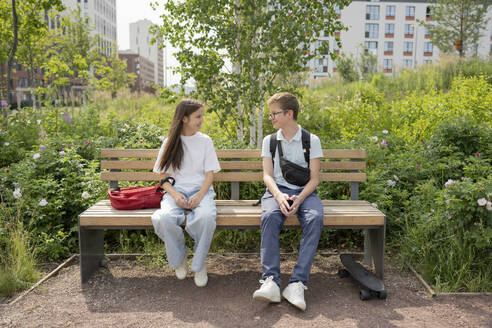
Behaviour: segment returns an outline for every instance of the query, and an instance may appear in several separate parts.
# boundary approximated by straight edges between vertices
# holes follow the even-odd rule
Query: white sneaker
[[[273,276],[269,276],[264,280],[259,280],[261,287],[253,293],[253,299],[266,302],[271,302],[280,303],[280,289],[278,285],[273,280]]]
[[[282,296],[293,305],[300,309],[304,311],[306,308],[306,304],[304,298],[304,292],[307,288],[302,282],[298,281],[299,282],[290,283],[283,291]]]
[[[199,287],[205,287],[208,281],[208,278],[206,264],[201,271],[195,273],[194,280],[195,284]]]
[[[186,278],[187,274],[187,256],[185,256],[182,261],[181,263],[175,270],[176,277],[180,280],[182,280]]]

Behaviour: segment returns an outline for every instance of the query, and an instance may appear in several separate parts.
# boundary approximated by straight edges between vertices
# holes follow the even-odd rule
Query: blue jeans
[[[216,226],[216,218],[217,212],[214,198],[216,194],[211,188],[200,202],[198,206],[189,213],[185,215],[184,210],[176,204],[172,196],[166,193],[163,197],[161,203],[161,209],[157,210],[152,216],[152,221],[155,232],[165,243],[167,259],[170,267],[174,269],[180,265],[187,252],[183,230],[181,227],[186,218],[185,229],[195,242],[194,249],[194,254],[191,266],[191,270],[198,273],[205,265],[205,261],[209,250]],[[189,199],[199,191],[186,192],[176,187],[176,190],[180,192]]]
[[[308,280],[311,267],[318,245],[319,240],[323,226],[323,209],[321,201],[315,190],[313,193],[309,195],[299,207],[297,214],[302,230],[302,238],[300,243],[298,259],[297,263],[290,278],[290,283],[300,281],[305,285]],[[261,246],[262,280],[272,275],[274,281],[279,285],[281,284],[280,275],[280,264],[279,235],[284,223],[286,217],[281,211],[277,202],[268,189],[267,189],[261,200],[262,209],[261,226]],[[280,191],[290,196],[299,194],[303,189],[293,190],[279,185]]]

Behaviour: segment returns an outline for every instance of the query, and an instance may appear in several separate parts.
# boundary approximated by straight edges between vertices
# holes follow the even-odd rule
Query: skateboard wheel
[[[338,274],[339,277],[341,278],[345,278],[349,276],[350,274],[347,270],[343,269],[339,269]]]
[[[370,291],[362,289],[361,291],[360,289],[360,295],[359,295],[361,300],[367,300],[371,299],[371,295],[372,296]]]
[[[386,290],[385,290],[378,292],[377,295],[379,299],[385,299],[387,298],[387,294]]]

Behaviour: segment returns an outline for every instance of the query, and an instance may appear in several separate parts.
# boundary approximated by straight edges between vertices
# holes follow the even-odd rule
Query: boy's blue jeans
[[[311,195],[308,196],[300,206],[296,214],[300,222],[302,230],[302,238],[300,243],[298,259],[297,263],[290,278],[290,283],[300,281],[305,285],[308,280],[310,271],[317,248],[323,225],[323,209],[321,201],[315,190]],[[286,217],[281,211],[278,203],[268,189],[267,189],[261,200],[262,209],[261,224],[261,248],[262,280],[272,275],[274,281],[279,285],[281,284],[280,275],[280,262],[279,235],[284,223]],[[279,185],[280,191],[290,196],[300,194],[302,189],[293,190]]]

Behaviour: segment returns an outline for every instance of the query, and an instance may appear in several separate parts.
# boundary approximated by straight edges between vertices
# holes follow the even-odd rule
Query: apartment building
[[[404,1],[400,0],[354,0],[351,4],[342,10],[337,10],[340,19],[344,25],[348,27],[348,31],[341,31],[332,36],[322,36],[313,46],[313,51],[321,46],[322,42],[327,42],[336,53],[341,53],[334,38],[339,37],[342,43],[343,52],[358,57],[364,49],[361,45],[376,56],[379,70],[387,74],[391,74],[405,68],[414,68],[419,65],[432,63],[439,58],[439,49],[433,45],[427,31],[417,20],[432,22],[432,4],[427,0]],[[327,52],[310,61],[309,66],[312,79],[329,76],[337,71],[336,62],[332,61]],[[486,28],[480,32],[484,35],[480,40],[477,48],[473,50],[480,56],[488,56],[492,49],[492,7],[487,14],[490,19]]]
[[[152,87],[155,82],[154,74],[155,72],[154,67],[154,63],[148,59],[140,55],[129,50],[123,50],[119,52],[119,58],[125,60],[127,63],[127,72],[136,74],[136,78],[134,83],[131,87],[132,91],[145,91],[150,92],[154,89]]]
[[[130,24],[130,50],[135,53],[150,60],[154,65],[154,83],[163,86],[164,84],[164,59],[163,50],[158,48],[161,43],[161,39],[157,40],[157,43],[151,44],[153,36],[150,32],[150,28],[153,24],[149,19],[144,19]]]
[[[90,33],[93,35],[98,35],[98,43],[101,53],[108,55],[111,55],[113,50],[113,45],[117,45],[117,35],[116,28],[117,24],[116,15],[116,0],[63,0],[63,3],[68,10],[72,10],[80,6],[82,17],[89,18],[95,29]]]

